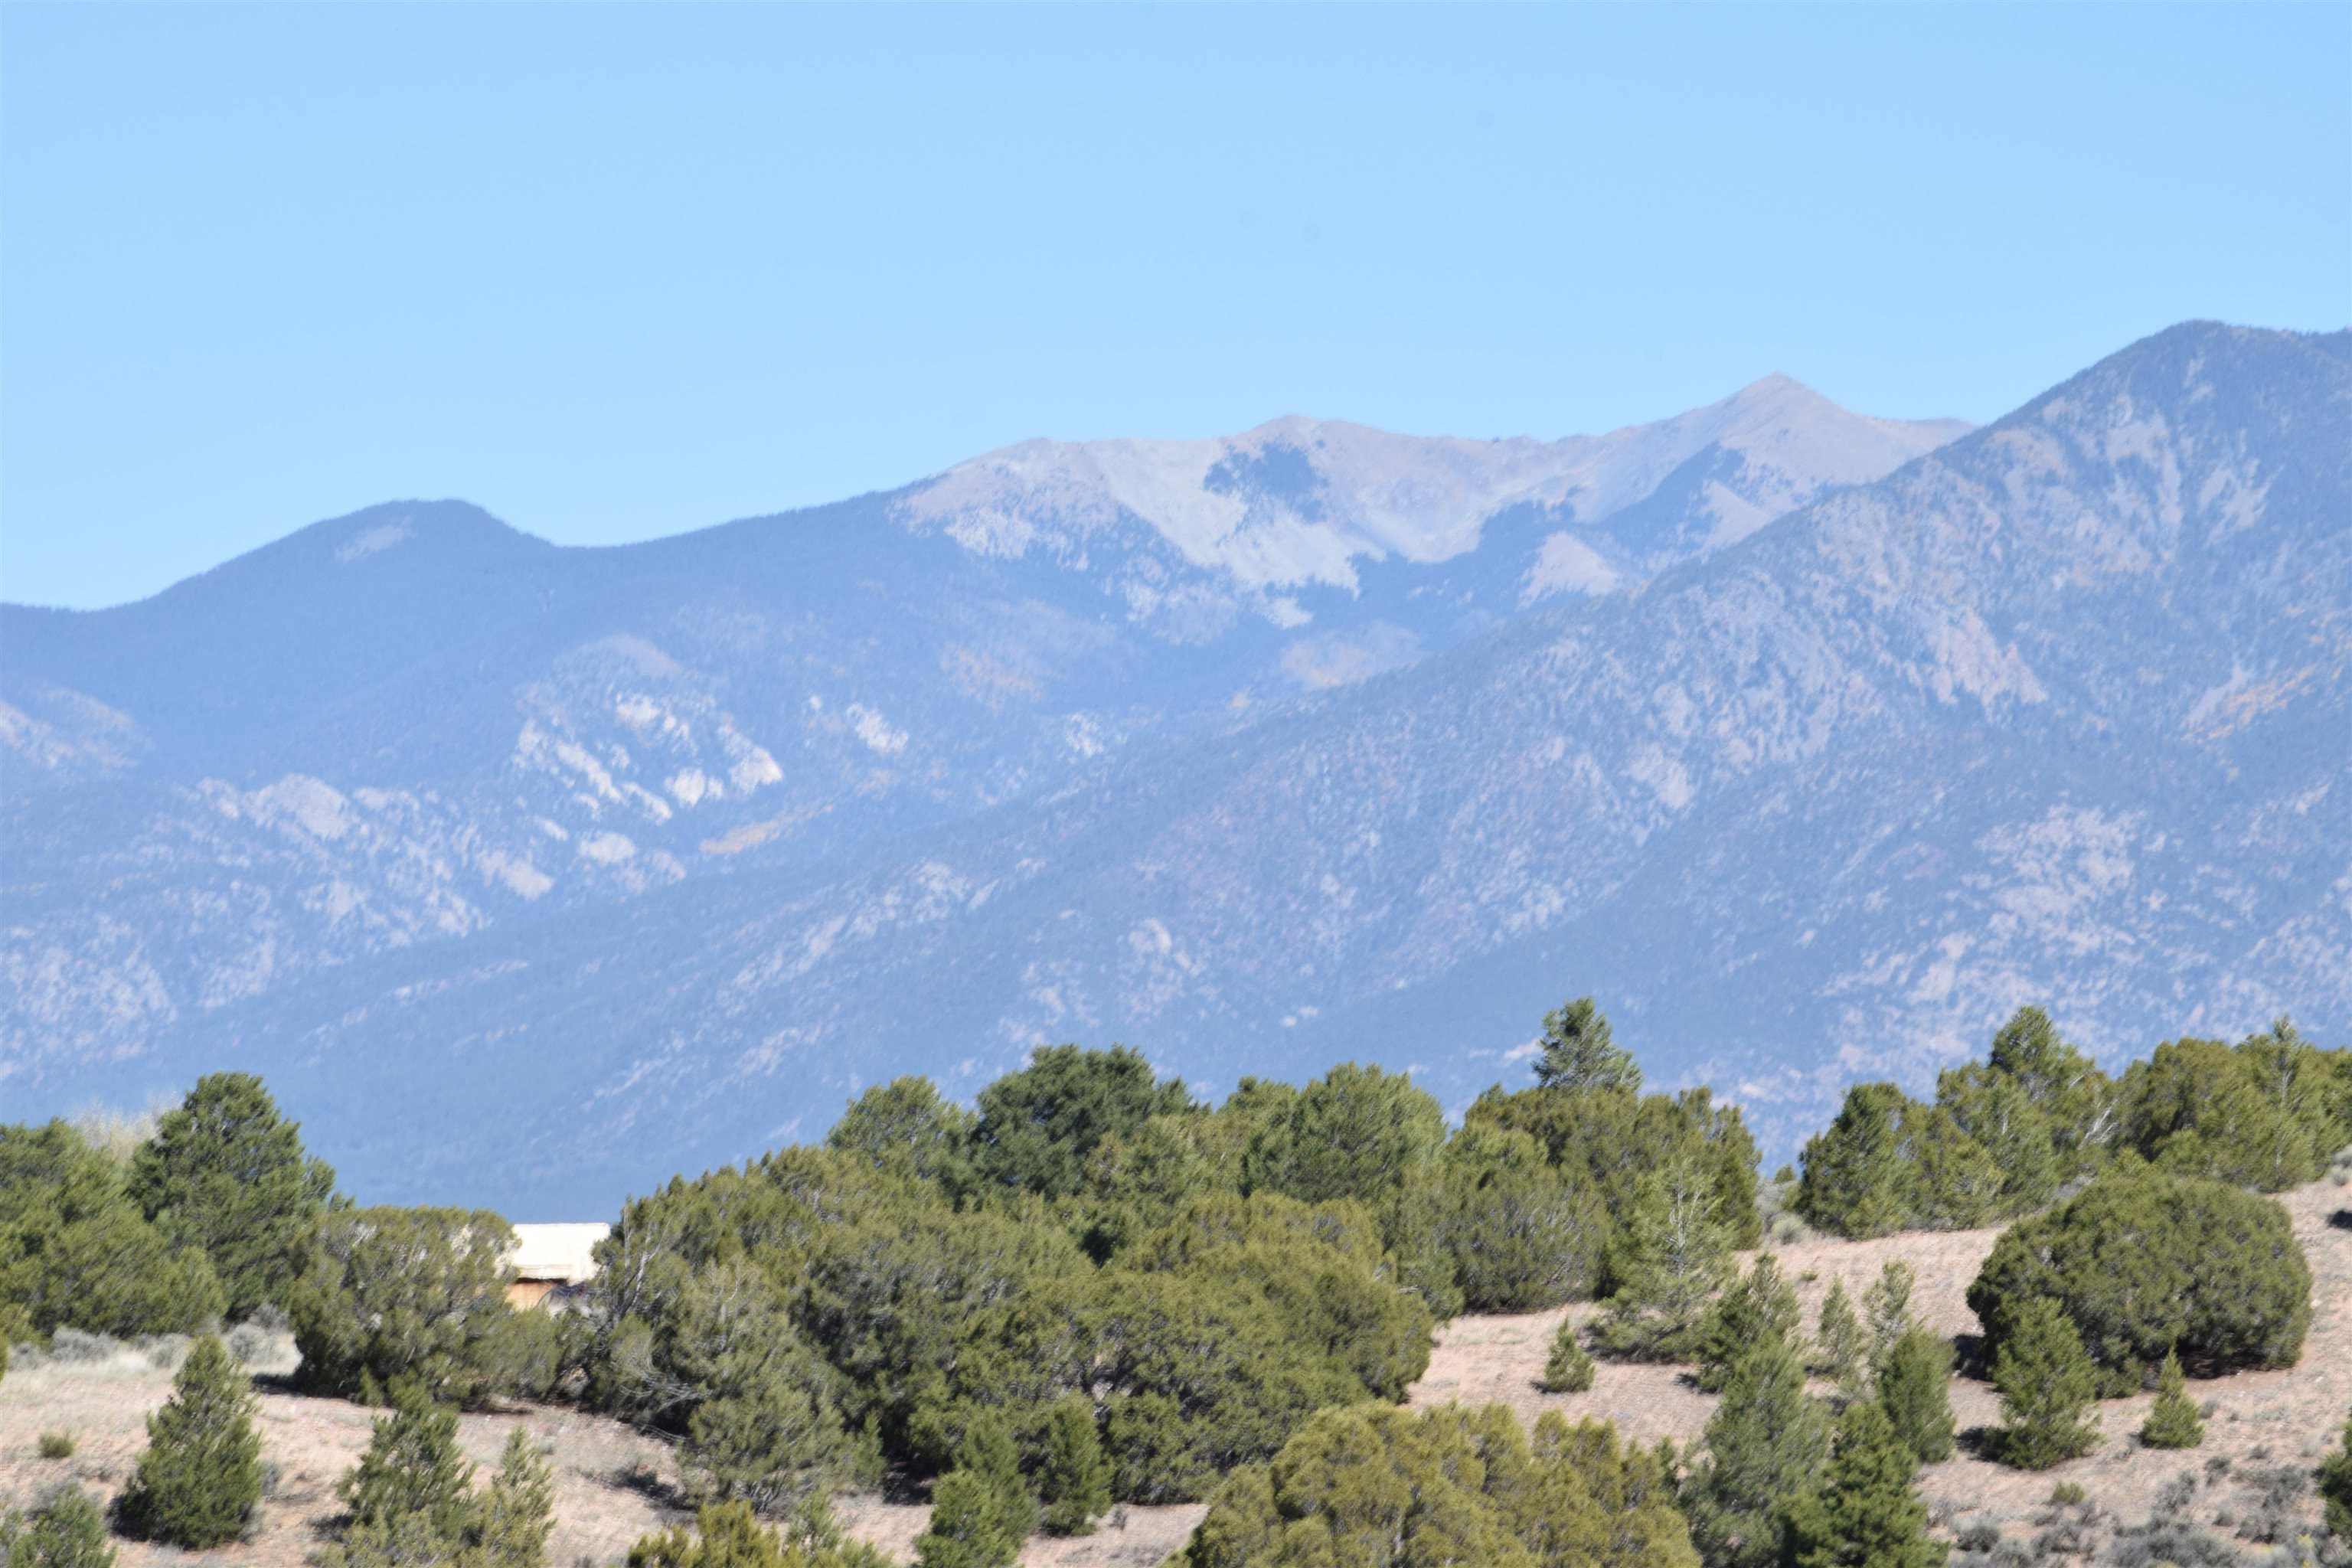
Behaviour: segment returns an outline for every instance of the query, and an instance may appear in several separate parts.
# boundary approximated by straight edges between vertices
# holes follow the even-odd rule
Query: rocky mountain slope
[[[6,1067],[18,1087],[93,1059],[147,1053],[190,1023],[362,958],[467,937],[539,910],[601,908],[681,880],[819,859],[1050,786],[1120,747],[1411,662],[1561,592],[1602,592],[1735,538],[1794,500],[1877,476],[1960,429],[1863,418],[1779,377],[1666,423],[1565,442],[1429,440],[1291,419],[1227,441],[1027,447],[982,458],[906,491],[618,550],[556,550],[458,503],[390,505],[313,527],[142,603],[89,616],[9,606],[0,616],[0,724],[7,830]],[[1563,579],[1563,552],[1594,569]]]
[[[523,1218],[605,1211],[624,1189],[821,1125],[858,1086],[903,1070],[983,1081],[1039,1039],[1129,1040],[1207,1087],[1360,1057],[1413,1068],[1452,1104],[1508,1072],[1545,1007],[1597,991],[1658,1082],[1710,1080],[1746,1101],[1777,1151],[1821,1119],[1843,1081],[1888,1074],[1919,1086],[2027,999],[2110,1057],[2185,1030],[2240,1033],[2284,1008],[2331,1042],[2352,1029],[2352,341],[2195,325],[2137,343],[1984,430],[1758,527],[1757,512],[1899,460],[1903,429],[1869,423],[1833,462],[1801,436],[1821,407],[1783,382],[1666,426],[1583,444],[1426,443],[1286,421],[1224,444],[1013,448],[893,497],[617,552],[555,552],[451,509],[393,509],[320,527],[107,619],[7,613],[8,1011],[11,1114],[246,1064],[331,1140],[371,1195],[491,1198]],[[455,574],[399,564],[418,545],[468,563]]]

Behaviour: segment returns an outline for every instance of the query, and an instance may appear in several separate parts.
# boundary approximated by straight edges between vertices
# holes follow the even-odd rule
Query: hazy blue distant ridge
[[[1350,1056],[1415,1067],[1453,1104],[1525,1066],[1511,1054],[1563,995],[1597,991],[1656,1082],[1716,1081],[1785,1146],[1856,1076],[1927,1082],[2021,1000],[2043,1000],[2083,1044],[2116,1057],[2187,1030],[2239,1034],[2284,1008],[2330,1044],[2352,1032],[2352,334],[2301,336],[2193,323],[2137,343],[1981,431],[1892,433],[1778,382],[1598,452],[1536,442],[1497,452],[1284,421],[1217,449],[1013,448],[894,495],[620,551],[555,551],[452,504],[383,508],[310,530],[142,605],[84,618],[5,613],[10,1113],[257,1066],[366,1194],[500,1202],[529,1218],[604,1211],[621,1191],[820,1128],[856,1085],[912,1069],[969,1089],[1039,1039],[1127,1040],[1218,1089],[1246,1071],[1299,1076]],[[416,543],[411,575],[342,590]],[[1840,479],[1868,446],[1872,482]]]

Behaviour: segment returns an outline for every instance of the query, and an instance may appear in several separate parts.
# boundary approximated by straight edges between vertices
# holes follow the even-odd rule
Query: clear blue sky
[[[553,540],[619,542],[894,485],[1027,436],[1213,435],[1295,410],[1424,433],[1565,435],[1666,415],[1780,369],[1863,411],[1989,418],[2131,339],[2190,316],[2318,330],[2352,322],[2352,7],[1113,8],[8,5],[0,30],[0,594],[83,606],[137,597],[309,521],[391,497],[461,495]]]

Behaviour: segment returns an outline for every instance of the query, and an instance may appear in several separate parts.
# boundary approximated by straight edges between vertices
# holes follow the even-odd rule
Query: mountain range
[[[397,502],[311,527],[142,603],[95,613],[0,608],[5,1095],[11,1118],[148,1093],[225,1065],[261,1071],[363,1198],[494,1204],[519,1218],[593,1216],[664,1176],[817,1132],[859,1087],[913,1070],[966,1094],[1042,1041],[1130,1042],[1208,1091],[1355,1058],[1409,1068],[1454,1108],[1498,1078],[1517,1080],[1542,1011],[1591,991],[1662,1088],[1706,1080],[1744,1104],[1777,1158],[1859,1077],[1925,1086],[2025,1000],[2110,1061],[2183,1032],[2242,1034],[2290,1009],[2308,1034],[2352,1034],[2352,334],[2301,335],[2192,323],[2137,342],[1985,428],[1864,418],[1777,376],[1675,420],[1567,441],[1426,439],[1292,417],[1221,441],[1028,442],[895,492],[614,550],[556,548],[458,502]]]

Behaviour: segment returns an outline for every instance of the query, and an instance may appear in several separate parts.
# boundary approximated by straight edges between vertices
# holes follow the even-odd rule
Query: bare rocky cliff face
[[[2330,1041],[2352,1029],[2352,341],[2194,325],[2137,344],[1982,431],[1862,420],[1778,380],[1667,424],[1575,442],[1437,442],[1289,420],[1221,443],[1030,444],[895,494],[617,551],[556,551],[455,505],[393,506],[317,527],[141,605],[91,616],[5,612],[6,1059],[11,1117],[240,1066],[265,1072],[363,1194],[502,1203],[521,1218],[604,1212],[624,1191],[820,1129],[863,1084],[917,1070],[966,1092],[1041,1040],[1129,1041],[1207,1088],[1360,1058],[1413,1068],[1452,1105],[1524,1068],[1523,1044],[1562,996],[1597,992],[1657,1084],[1714,1081],[1784,1147],[1862,1076],[1925,1085],[2027,999],[2109,1058],[2184,1032],[2240,1033],[2284,1010]]]

